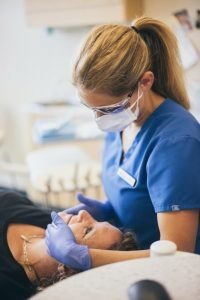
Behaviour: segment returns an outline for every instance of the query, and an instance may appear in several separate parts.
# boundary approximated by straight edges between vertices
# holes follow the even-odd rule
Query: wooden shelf
[[[143,0],[75,0],[71,1],[67,0],[25,0],[25,7],[26,17],[28,25],[36,26],[55,27],[79,26],[100,24],[103,23],[122,22],[131,21],[135,17],[141,15],[143,11]]]

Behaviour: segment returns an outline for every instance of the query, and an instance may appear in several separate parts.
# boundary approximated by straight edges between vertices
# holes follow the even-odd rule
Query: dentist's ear
[[[146,91],[150,90],[154,82],[154,76],[153,72],[149,71],[146,71],[140,81],[140,87],[144,90],[142,91]]]

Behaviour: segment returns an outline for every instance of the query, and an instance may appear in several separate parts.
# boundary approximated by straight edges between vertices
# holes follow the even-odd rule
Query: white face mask
[[[139,86],[138,89],[138,97],[137,99],[130,107],[119,112],[114,114],[110,114],[99,116],[101,117],[96,117],[95,120],[100,130],[107,132],[112,132],[121,131],[127,127],[130,124],[138,119],[139,113],[139,101],[142,97],[143,95],[143,91],[139,96]],[[133,112],[132,109],[136,104],[136,108]]]

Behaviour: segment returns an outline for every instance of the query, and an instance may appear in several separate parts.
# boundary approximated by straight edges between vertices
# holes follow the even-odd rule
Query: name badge
[[[121,178],[131,186],[134,187],[136,183],[136,179],[130,175],[125,171],[121,168],[119,168],[117,174],[120,178]]]

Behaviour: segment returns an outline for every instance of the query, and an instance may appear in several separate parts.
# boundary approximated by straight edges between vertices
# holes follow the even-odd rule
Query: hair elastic
[[[131,26],[131,27],[135,32],[139,34],[139,31],[135,26]]]

